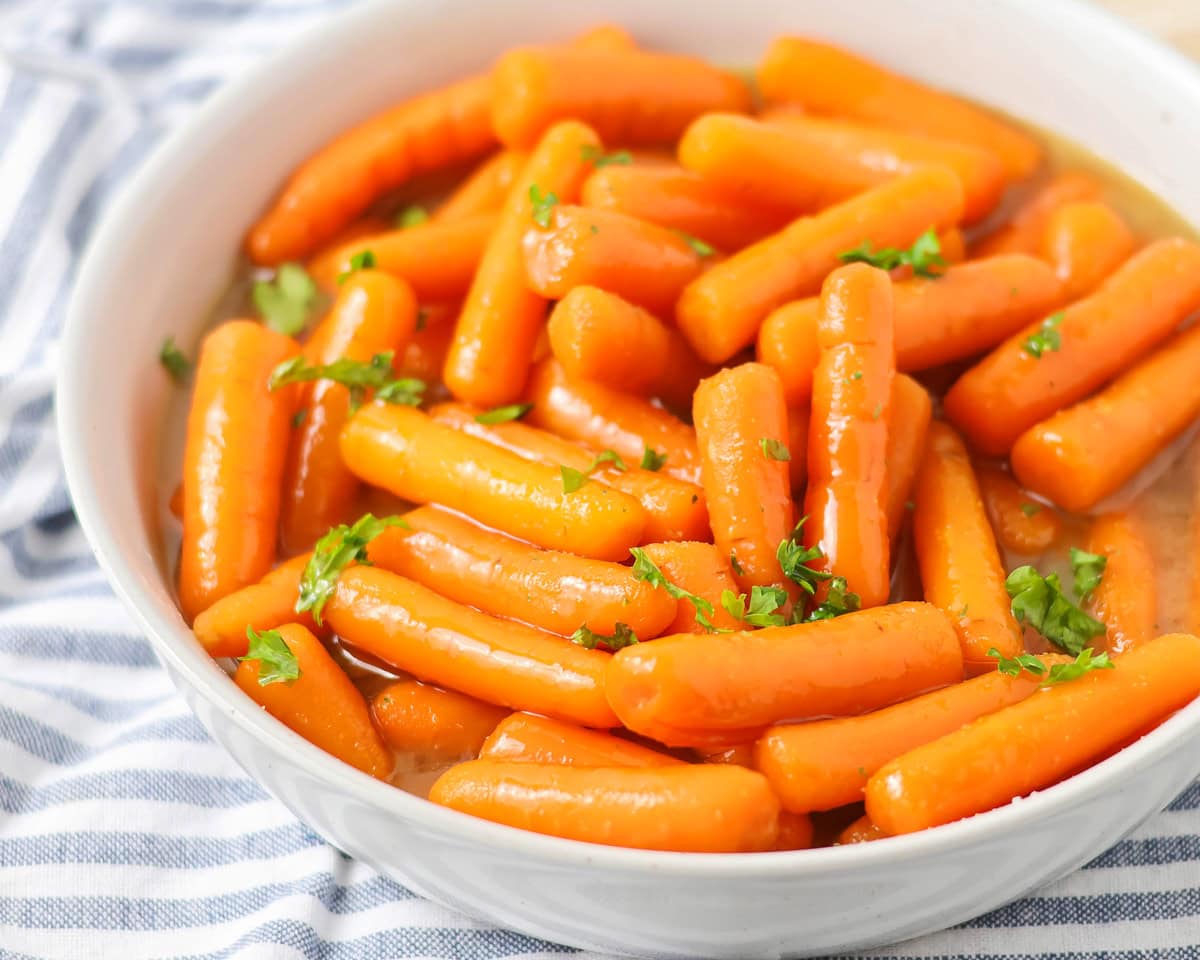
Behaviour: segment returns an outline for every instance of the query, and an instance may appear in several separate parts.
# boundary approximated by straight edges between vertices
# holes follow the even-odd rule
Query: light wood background
[[[1149,32],[1156,34],[1200,61],[1200,0],[1092,0],[1095,2],[1136,23]]]

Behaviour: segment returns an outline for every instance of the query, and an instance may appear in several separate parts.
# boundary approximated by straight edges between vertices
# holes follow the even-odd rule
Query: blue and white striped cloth
[[[51,397],[57,338],[80,252],[115,190],[172,124],[182,119],[222,81],[343,5],[347,0],[26,0],[0,0],[0,477],[0,958],[356,958],[432,957],[468,959],[565,956],[554,946],[473,923],[420,899],[324,843],[240,771],[191,716],[103,581],[74,519],[58,463]],[[883,957],[1200,957],[1200,784],[1145,828],[1067,880],[956,930],[874,954]]]

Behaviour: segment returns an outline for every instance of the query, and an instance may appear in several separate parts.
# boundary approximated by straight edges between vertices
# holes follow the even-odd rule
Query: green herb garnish
[[[941,274],[933,268],[946,266],[947,262],[941,255],[940,241],[935,230],[931,228],[915,240],[908,250],[888,247],[873,251],[869,240],[865,240],[857,247],[838,254],[838,259],[844,263],[863,262],[875,267],[889,271],[906,265],[911,267],[915,277],[936,278]]]
[[[759,440],[760,447],[765,458],[773,460],[786,462],[791,460],[791,456],[786,444],[773,438],[764,437]]]
[[[532,211],[532,218],[537,225],[544,228],[549,228],[554,208],[560,201],[553,191],[543,194],[537,184],[532,184],[529,189],[529,195]]]
[[[602,646],[614,651],[639,643],[639,639],[631,628],[623,622],[616,622],[613,634],[609,635],[600,634],[593,631],[585,624],[577,629],[569,639],[573,642],[588,649],[595,649]]]
[[[627,150],[620,150],[606,154],[600,146],[592,144],[583,144],[580,153],[582,161],[590,164],[597,169],[610,165],[630,165],[633,161],[632,154]]]
[[[1088,552],[1071,546],[1069,553],[1074,579],[1073,585],[1076,595],[1082,599],[1087,599],[1100,583],[1106,569],[1107,559],[1105,555]]]
[[[296,263],[284,263],[276,269],[274,279],[255,282],[252,291],[252,300],[267,326],[273,330],[291,336],[299,334],[304,328],[317,296],[317,286],[303,267]]]
[[[1030,625],[1052,643],[1074,655],[1081,653],[1091,639],[1106,633],[1105,625],[1090,616],[1069,600],[1063,592],[1057,573],[1043,577],[1034,567],[1026,565],[1016,568],[1007,578],[1005,584],[1011,599],[1012,613],[1019,623]]]
[[[668,455],[665,453],[659,453],[649,446],[645,446],[641,460],[639,465],[641,469],[657,472],[665,465]]]
[[[721,597],[721,606],[733,617],[755,627],[782,626],[787,623],[787,618],[777,611],[786,605],[789,599],[787,592],[783,588],[771,586],[766,587],[753,585],[748,601],[746,594],[735,594],[729,590],[723,590]]]
[[[630,552],[635,561],[632,570],[635,579],[649,583],[653,587],[662,589],[676,600],[686,600],[693,605],[696,622],[708,632],[718,632],[711,619],[714,613],[713,605],[707,600],[681,588],[671,582],[641,548],[631,548]]]
[[[311,611],[314,620],[319,626],[323,623],[321,614],[324,606],[335,590],[338,577],[346,567],[355,562],[363,563],[367,561],[367,545],[389,527],[409,528],[407,522],[397,515],[378,519],[368,512],[352,525],[342,524],[334,527],[315,544],[312,556],[305,567],[300,582],[298,599],[294,608],[297,613]]]
[[[184,383],[190,374],[191,368],[191,363],[176,345],[173,336],[168,336],[160,349],[159,358],[160,363],[174,381],[178,383]]]
[[[520,419],[534,407],[533,403],[518,403],[498,407],[476,414],[475,421],[486,425],[495,425]]]
[[[249,641],[247,654],[239,658],[239,661],[258,660],[259,668],[257,681],[260,686],[281,682],[292,683],[300,677],[301,673],[297,660],[278,630],[265,630],[256,633],[251,626],[247,626],[246,635]]]
[[[328,379],[348,387],[351,412],[356,411],[363,401],[367,390],[373,390],[375,398],[391,404],[416,406],[420,404],[425,386],[423,381],[412,378],[397,378],[392,366],[394,351],[386,351],[375,355],[366,363],[343,357],[329,364],[311,365],[303,355],[298,355],[278,365],[272,373],[268,386],[272,390],[289,383]]]
[[[1044,319],[1036,332],[1025,339],[1022,348],[1027,354],[1035,358],[1041,358],[1045,352],[1055,352],[1061,349],[1061,333],[1059,329],[1066,314],[1059,312]]]

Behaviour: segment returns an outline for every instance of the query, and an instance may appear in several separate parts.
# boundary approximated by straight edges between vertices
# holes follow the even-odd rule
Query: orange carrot
[[[519,148],[531,145],[554,123],[573,118],[592,125],[604,142],[628,144],[672,143],[695,116],[714,110],[743,111],[750,109],[750,93],[744,80],[694,57],[634,50],[611,50],[556,47],[514,49],[501,57],[493,70],[492,122],[498,138],[506,145]]]
[[[795,525],[787,447],[789,436],[788,414],[779,377],[770,366],[748,363],[721,371],[700,384],[694,398],[694,418],[701,463],[701,471],[715,543],[722,554],[737,556],[736,582],[747,593],[754,586],[782,585],[785,581],[776,554],[781,542],[788,539]]]
[[[318,249],[309,260],[307,266],[309,274],[320,283],[328,287],[335,281],[338,270],[336,261],[341,250],[365,238],[387,233],[391,231],[394,225],[391,220],[375,214],[367,214],[355,220],[338,232]]]
[[[1038,189],[1021,204],[1003,226],[972,246],[972,257],[986,257],[1010,253],[1038,255],[1041,251],[1047,225],[1056,210],[1070,203],[1097,200],[1102,192],[1101,184],[1092,175],[1076,171],[1069,171],[1057,175]]]
[[[1101,202],[1085,202],[1063,205],[1051,214],[1042,237],[1040,255],[1053,266],[1063,285],[1064,301],[1073,301],[1089,294],[1128,258],[1135,248],[1135,238],[1129,226],[1113,208]]]
[[[1010,474],[1001,467],[993,464],[979,464],[975,471],[980,490],[996,539],[1007,551],[1026,556],[1036,556],[1045,552],[1062,534],[1063,524],[1056,510],[1028,497]]]
[[[299,674],[293,681],[263,681],[265,677],[260,659],[242,659],[233,678],[242,690],[269,713],[307,740],[341,760],[374,777],[386,779],[393,771],[393,759],[371,722],[369,709],[362,695],[316,637],[301,624],[289,623],[278,626],[278,634],[294,659]]]
[[[813,846],[814,828],[811,818],[805,815],[791,813],[786,811],[781,811],[779,815],[779,830],[774,849],[779,851],[808,849]]]
[[[682,761],[670,755],[612,735],[547,718],[526,713],[513,713],[499,723],[487,738],[479,752],[479,757],[500,760],[591,767],[650,767],[680,765]]]
[[[820,355],[817,337],[817,328],[821,310],[819,296],[789,302],[772,311],[763,322],[757,337],[756,355],[759,362],[769,365],[778,372],[788,403],[795,405],[811,403],[813,373]]]
[[[836,842],[839,845],[853,844],[867,842],[885,838],[886,834],[864,814],[840,832]]]
[[[951,227],[937,233],[942,258],[949,265],[961,264],[966,258],[965,238],[962,231],[957,227]]]
[[[839,255],[868,241],[876,248],[888,246],[907,247],[925,230],[943,228],[959,222],[962,211],[962,189],[955,175],[943,168],[926,168],[892,180],[811,217],[803,218],[709,269],[684,289],[676,308],[677,323],[698,354],[711,362],[724,362],[753,341],[763,320],[771,311],[789,301],[817,293],[826,275],[839,265]]]
[[[811,416],[811,412],[806,404],[789,407],[788,414],[789,439],[788,450],[797,452],[788,463],[790,485],[793,496],[802,497],[807,483],[807,450]]]
[[[1057,413],[1023,433],[1014,443],[1011,454],[1014,471],[1023,484],[1070,511],[1085,511],[1121,488],[1200,416],[1200,327],[1192,326],[1128,370],[1099,393]]]
[[[552,194],[560,202],[573,202],[590,167],[584,156],[587,148],[600,149],[595,133],[579,122],[564,122],[546,131],[511,188],[496,227],[487,244],[458,319],[454,339],[444,373],[445,383],[457,397],[486,407],[514,401],[526,382],[538,334],[545,317],[546,301],[526,284],[522,237],[541,215],[535,210],[534,197],[546,203]]]
[[[733,575],[730,559],[710,543],[690,542],[665,542],[647,544],[643,549],[645,554],[662,572],[669,581],[684,590],[707,601],[715,611],[709,619],[717,630],[727,631],[741,628],[742,624],[722,607],[721,598],[725,589],[735,594],[739,591]],[[695,619],[695,611],[691,603],[682,600],[678,605],[675,620],[664,629],[663,634],[704,633],[708,631]]]
[[[855,714],[884,706],[962,678],[962,658],[953,628],[946,616],[928,603],[903,603],[846,614],[831,620],[706,636],[678,635],[624,648],[612,657],[606,674],[607,696],[615,713],[628,728],[672,746],[705,745],[695,733],[719,732],[728,734],[733,744],[752,738],[754,730],[788,719]]]
[[[1093,671],[1079,679],[1044,690],[1022,702],[975,721],[942,738],[912,750],[885,765],[872,776],[866,788],[866,813],[889,834],[909,833],[983,812],[1055,783],[1171,714],[1200,694],[1200,637],[1175,633],[1152,640],[1122,655],[1114,669]]]
[[[367,549],[371,562],[384,569],[416,581],[450,599],[505,619],[515,620],[568,638],[584,624],[597,634],[613,635],[619,622],[631,627],[641,640],[660,634],[676,616],[676,602],[664,593],[634,578],[628,566],[555,551],[543,550],[475,525],[461,516],[427,505],[403,515],[409,528],[392,527],[374,539]]]
[[[891,416],[887,438],[885,475],[886,479],[885,502],[889,539],[894,542],[909,510],[910,497],[926,446],[928,431],[932,416],[932,400],[923,385],[902,373],[894,378],[891,397]]]
[[[354,566],[341,574],[334,594],[322,611],[332,630],[351,645],[416,678],[500,706],[547,714],[588,726],[607,728],[617,723],[605,700],[604,673],[610,656],[520,624],[499,620],[443,597],[425,587],[389,572],[366,566]]]
[[[213,658],[239,657],[245,654],[248,643],[247,627],[259,631],[278,628],[281,624],[295,622],[314,632],[320,632],[309,613],[297,614],[294,609],[299,595],[300,579],[312,554],[304,553],[284,562],[268,573],[257,583],[248,585],[222,598],[196,616],[193,629],[197,639]]]
[[[1011,612],[1001,560],[966,449],[956,432],[942,421],[930,424],[927,448],[914,487],[913,531],[925,598],[954,619],[968,673],[994,668],[995,661],[986,654],[994,646],[1004,657],[1014,657],[1022,651],[1022,632]]]
[[[993,455],[1005,454],[1024,431],[1066,406],[1084,398],[1163,341],[1181,321],[1200,307],[1200,244],[1174,237],[1153,243],[1127,261],[1094,294],[1053,317],[1017,332],[962,376],[945,397],[945,412],[981,452]],[[1139,317],[1136,324],[1129,323],[1130,314]]]
[[[421,308],[418,312],[418,328],[395,359],[394,366],[400,376],[417,378],[429,384],[436,382],[440,377],[453,334],[456,309],[452,308],[436,312],[448,314],[444,319],[437,317],[433,308]],[[421,326],[422,317],[426,325]]]
[[[890,588],[886,466],[894,373],[894,358],[891,283],[886,273],[861,263],[836,269],[824,284],[817,332],[820,356],[813,378],[812,418],[807,455],[809,481],[804,512],[810,520],[804,532],[806,546],[820,546],[823,556],[820,568],[847,581],[850,591],[859,595],[864,608],[886,603]]]
[[[189,623],[208,606],[242,587],[258,582],[270,569],[274,559],[281,481],[296,397],[292,388],[269,392],[268,381],[274,368],[299,350],[294,341],[248,319],[225,322],[206,336],[201,347],[187,425],[183,475],[184,497],[183,536],[179,569],[179,589],[182,612]]]
[[[1041,162],[1042,150],[1035,139],[978,106],[893,73],[865,59],[831,45],[800,37],[776,37],[756,72],[761,90],[768,101],[798,101],[810,112],[851,118],[868,124],[975,145],[997,156],[1011,178],[1028,177]]]
[[[501,150],[479,165],[434,212],[431,218],[434,222],[450,222],[474,217],[480,214],[496,213],[501,209],[510,190],[528,157],[518,151]]]
[[[385,687],[371,700],[371,714],[380,733],[394,751],[445,760],[458,760],[475,757],[490,733],[508,714],[507,709],[413,680],[400,680]]]
[[[1141,522],[1129,512],[1102,514],[1091,523],[1085,550],[1106,557],[1106,563],[1101,580],[1084,605],[1088,612],[1107,625],[1106,647],[1110,653],[1120,654],[1153,638],[1158,632],[1158,594],[1155,559]]]
[[[543,547],[612,560],[625,559],[629,548],[640,543],[646,517],[636,499],[600,484],[586,484],[569,493],[558,469],[529,461],[435,421],[414,408],[373,403],[360,409],[348,422],[340,437],[344,463],[360,478],[415,503],[437,503],[470,516],[487,525]]]

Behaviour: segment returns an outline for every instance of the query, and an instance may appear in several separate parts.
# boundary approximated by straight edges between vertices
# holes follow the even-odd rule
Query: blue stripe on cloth
[[[97,720],[106,723],[114,723],[135,719],[147,710],[174,699],[173,694],[166,693],[148,698],[107,698],[72,688],[40,682],[0,677],[0,688],[6,686],[40,693],[67,704]]]
[[[57,766],[72,766],[95,759],[108,751],[132,744],[151,742],[175,743],[204,742],[209,738],[197,719],[190,714],[158,719],[146,723],[130,726],[118,735],[96,746],[81,743],[61,733],[53,727],[23,713],[0,705],[0,739],[19,745],[31,754]]]
[[[7,625],[0,625],[0,653],[38,658],[48,661],[73,661],[134,668],[158,667],[158,662],[149,645],[143,638],[100,631],[72,634],[45,625],[30,625],[17,628]]]
[[[962,928],[993,927],[1018,927],[1075,924],[1096,924],[1134,917],[1151,920],[1173,920],[1200,916],[1200,889],[1190,888],[1181,890],[1146,892],[1137,891],[1089,896],[1044,897],[1031,896],[964,924]]]
[[[0,773],[0,810],[11,814],[33,812],[88,800],[141,800],[199,808],[228,810],[268,800],[267,794],[254,782],[244,777],[219,777],[160,769],[125,770],[121,769],[68,777],[35,788]]]
[[[1157,837],[1124,840],[1088,864],[1084,869],[1109,869],[1183,862],[1200,861],[1200,835],[1186,835]]]
[[[50,579],[95,568],[94,561],[89,553],[73,555],[44,557],[36,555],[27,545],[28,530],[14,530],[0,534],[0,546],[6,549],[18,574],[24,579],[33,581]]]

